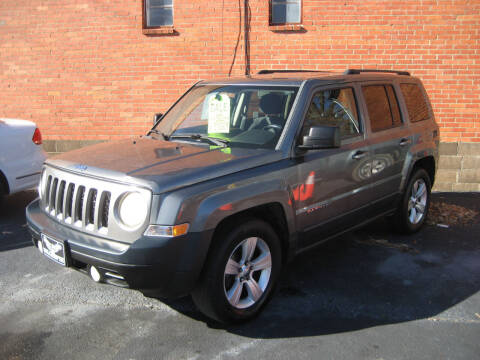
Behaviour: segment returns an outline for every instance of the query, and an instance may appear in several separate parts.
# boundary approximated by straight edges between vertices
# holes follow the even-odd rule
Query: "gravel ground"
[[[34,192],[23,192],[6,199],[0,211],[0,359],[250,359],[254,358],[265,359],[478,359],[480,352],[480,227],[478,218],[470,225],[442,228],[434,225],[426,227],[415,236],[405,237],[390,233],[387,222],[380,221],[362,230],[342,237],[296,258],[284,271],[279,289],[273,299],[258,318],[241,326],[221,327],[211,323],[198,312],[189,298],[168,301],[146,298],[139,292],[95,283],[81,273],[61,267],[40,255],[31,244],[25,225],[24,206],[35,197]],[[435,201],[454,204],[476,211],[480,211],[480,194],[434,194]]]

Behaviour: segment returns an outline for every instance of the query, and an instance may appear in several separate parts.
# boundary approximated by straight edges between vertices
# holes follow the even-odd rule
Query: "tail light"
[[[40,131],[39,128],[36,128],[32,138],[32,140],[35,144],[40,145],[42,144],[42,136]]]

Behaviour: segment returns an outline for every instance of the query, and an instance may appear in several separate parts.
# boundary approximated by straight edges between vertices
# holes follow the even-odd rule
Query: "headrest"
[[[260,100],[260,104],[259,105],[261,110],[266,114],[278,114],[283,113],[284,107],[284,96],[276,93],[269,93],[267,94],[262,96]]]

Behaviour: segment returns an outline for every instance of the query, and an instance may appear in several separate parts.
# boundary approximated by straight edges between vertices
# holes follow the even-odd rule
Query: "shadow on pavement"
[[[24,191],[6,197],[0,201],[0,251],[14,250],[32,245],[28,231],[26,227],[25,209],[28,204],[37,197],[37,192],[33,190],[29,191]]]
[[[434,226],[425,226],[421,232],[411,236],[400,236],[391,232],[387,221],[382,220],[354,233],[346,235],[316,249],[300,255],[285,269],[277,292],[259,317],[245,324],[225,327],[212,323],[195,309],[191,300],[187,298],[166,302],[169,306],[194,319],[207,322],[212,327],[250,338],[282,338],[320,335],[354,331],[370,327],[436,317],[447,318],[457,311],[453,306],[467,299],[480,290],[480,228],[478,224],[462,227],[451,227],[447,229]],[[480,194],[451,195],[435,194],[434,198],[480,209]],[[477,314],[456,314],[478,321]]]

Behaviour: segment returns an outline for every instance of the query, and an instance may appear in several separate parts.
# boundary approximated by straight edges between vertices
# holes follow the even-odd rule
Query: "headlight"
[[[42,173],[38,187],[38,193],[40,198],[43,198],[44,194],[44,187],[46,183],[46,171],[44,170],[43,169]]]
[[[141,225],[146,219],[148,212],[148,207],[149,201],[145,194],[142,194],[138,192],[128,192],[120,198],[118,205],[118,217],[122,224],[129,228],[135,228]]]

